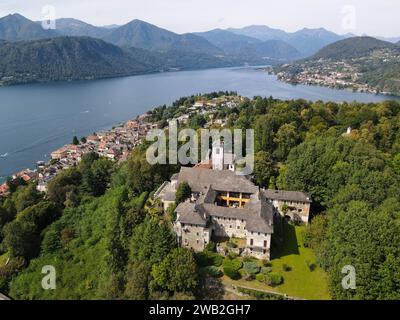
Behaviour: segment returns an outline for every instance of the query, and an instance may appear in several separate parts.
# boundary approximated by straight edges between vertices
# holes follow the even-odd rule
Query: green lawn
[[[273,272],[281,274],[284,278],[284,283],[274,288],[268,286],[255,280],[251,281],[240,280],[234,281],[224,276],[224,282],[240,286],[241,285],[248,287],[273,291],[286,294],[293,297],[314,300],[326,300],[330,299],[326,274],[321,268],[317,267],[312,272],[307,265],[307,261],[310,263],[315,263],[315,256],[311,249],[303,247],[301,234],[305,227],[293,227],[287,224],[285,227],[285,240],[282,246],[278,252],[273,253],[272,267]],[[286,272],[282,269],[285,264],[291,268],[291,271]]]

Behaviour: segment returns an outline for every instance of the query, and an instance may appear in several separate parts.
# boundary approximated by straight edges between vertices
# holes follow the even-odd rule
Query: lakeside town
[[[159,124],[148,120],[149,112],[139,116],[109,130],[100,131],[92,134],[79,140],[75,137],[73,143],[65,145],[50,153],[51,160],[47,162],[43,161],[37,161],[35,169],[25,169],[9,177],[9,181],[0,185],[0,197],[6,197],[10,194],[9,182],[20,179],[25,183],[36,182],[38,191],[46,192],[48,183],[60,172],[75,166],[81,161],[83,155],[91,152],[95,152],[100,156],[116,162],[124,162],[135,147],[139,145],[146,136],[149,130],[160,128]],[[209,115],[209,121],[203,126],[206,128],[214,125],[222,127],[228,122],[228,118],[218,119],[214,116],[220,107],[234,108],[243,97],[235,96],[225,96],[209,99],[199,96],[197,100],[191,106],[181,106],[179,116],[169,119],[170,120],[175,120],[181,125],[187,124],[190,118],[195,115]]]
[[[383,69],[391,63],[398,63],[400,60],[400,54],[396,54],[393,50],[384,49],[382,50],[375,50],[373,54],[355,58],[339,59],[339,60],[327,58],[300,60],[292,64],[284,64],[278,67],[272,67],[265,69],[268,73],[276,75],[278,80],[292,84],[315,85],[328,87],[338,89],[348,89],[354,92],[390,95],[395,95],[395,91],[383,88],[376,84],[376,79],[370,74],[372,69]]]
[[[54,151],[50,154],[51,159],[49,162],[41,161],[37,161],[35,169],[28,169],[20,171],[12,176],[11,180],[21,179],[26,183],[33,181],[37,182],[37,189],[42,192],[47,192],[47,185],[60,171],[68,169],[77,165],[81,160],[83,155],[91,152],[95,152],[104,157],[111,160],[121,162],[126,160],[130,152],[133,148],[137,146],[146,135],[148,131],[156,126],[145,121],[146,115],[142,115],[133,120],[130,120],[122,125],[107,131],[101,131],[90,135],[74,143],[65,145]],[[0,196],[7,196],[9,192],[9,187],[7,181],[0,186]]]
[[[342,61],[338,62],[329,61],[329,63],[320,61],[321,65],[314,63],[303,64],[300,72],[296,73],[289,71],[285,68],[290,68],[289,63],[282,66],[283,71],[276,73],[277,79],[284,82],[292,84],[315,85],[328,87],[338,89],[349,89],[354,92],[378,94],[391,94],[388,92],[380,92],[375,88],[367,84],[357,82],[363,74],[357,72],[354,67],[347,63]]]

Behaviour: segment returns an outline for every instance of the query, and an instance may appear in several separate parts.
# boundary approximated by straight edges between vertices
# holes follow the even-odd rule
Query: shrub
[[[216,244],[213,242],[209,242],[206,246],[204,251],[210,252],[211,253],[215,253],[216,251]]]
[[[224,258],[220,255],[216,253],[213,253],[211,257],[212,259],[212,265],[216,267],[220,267],[222,264],[224,260]]]
[[[182,182],[178,187],[176,194],[176,203],[177,205],[183,202],[187,199],[191,197],[192,193],[192,191],[188,183],[186,182]]]
[[[232,260],[236,259],[238,256],[238,254],[234,252],[230,251],[228,254],[228,258]]]
[[[222,272],[218,267],[214,266],[209,266],[205,269],[207,273],[207,274],[215,278],[221,277],[223,274]]]
[[[205,267],[209,265],[209,262],[207,254],[204,252],[200,252],[195,254],[195,258],[196,264],[200,267]]]
[[[223,262],[223,266],[226,267],[230,267],[237,271],[239,271],[243,266],[243,262],[238,259],[224,259]]]
[[[195,258],[196,262],[199,267],[215,266],[217,267],[221,266],[223,261],[223,257],[216,253],[206,251],[195,254]]]
[[[309,248],[311,247],[312,237],[312,236],[309,231],[309,228],[308,228],[304,231],[302,231],[301,236],[302,234],[303,245],[305,248]]]
[[[270,273],[266,276],[267,278],[267,284],[271,286],[277,286],[283,283],[283,277],[280,275],[276,273]]]
[[[316,268],[316,267],[315,263],[313,263],[308,260],[305,261],[305,262],[310,271],[313,272]]]
[[[245,262],[244,265],[244,270],[248,273],[246,274],[254,275],[259,273],[260,271],[260,267],[254,262]]]
[[[223,268],[225,269],[223,269],[226,276],[227,276],[233,280],[237,280],[241,279],[241,276],[239,272],[233,268],[229,266],[225,267]]]
[[[262,267],[261,269],[261,273],[265,275],[266,275],[272,272],[274,270],[270,267]]]
[[[258,273],[255,277],[257,281],[264,283],[266,283],[266,275],[265,275],[261,273],[259,275]]]
[[[244,258],[243,256],[243,261],[246,262],[254,262],[255,260],[255,258],[248,255],[247,254]]]
[[[264,267],[272,267],[272,263],[268,260],[263,260],[262,262]]]
[[[227,243],[227,247],[230,248],[237,248],[236,242],[235,244],[232,240],[229,240]]]
[[[246,276],[245,274],[244,280],[247,281],[253,281],[255,279],[255,275],[253,274],[247,274]]]
[[[230,260],[232,259],[225,259],[223,262],[223,268],[225,275],[234,280],[237,280],[241,278],[241,274],[239,272],[240,269],[242,268],[243,264],[240,260],[236,259]]]
[[[289,272],[293,269],[291,267],[286,264],[283,264],[282,268],[284,270],[282,271]]]

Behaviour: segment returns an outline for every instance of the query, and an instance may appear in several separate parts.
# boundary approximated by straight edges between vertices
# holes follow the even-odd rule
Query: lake
[[[370,94],[356,93],[349,91],[299,85],[292,85],[277,81],[275,77],[254,68],[228,68],[196,71],[175,72],[100,80],[26,85],[0,88],[0,179],[23,169],[34,167],[37,160],[49,160],[49,154],[58,147],[71,142],[74,135],[81,137],[102,129],[107,129],[119,123],[135,117],[158,105],[169,104],[181,97],[193,94],[224,90],[236,91],[241,95],[251,97],[258,95],[284,99],[292,99],[303,98],[308,100],[345,101],[375,102],[389,99],[391,97]]]

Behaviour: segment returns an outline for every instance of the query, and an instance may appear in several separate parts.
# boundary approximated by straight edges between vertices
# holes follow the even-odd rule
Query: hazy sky
[[[394,0],[139,0],[0,0],[0,15],[18,12],[32,19],[39,20],[43,17],[42,8],[46,5],[53,5],[56,9],[57,17],[73,17],[95,25],[122,24],[134,19],[141,19],[178,33],[209,30],[215,28],[239,27],[255,24],[260,24],[291,31],[295,31],[304,27],[314,28],[322,27],[341,34],[351,32],[357,34],[367,34],[373,36],[400,36],[400,0]]]

